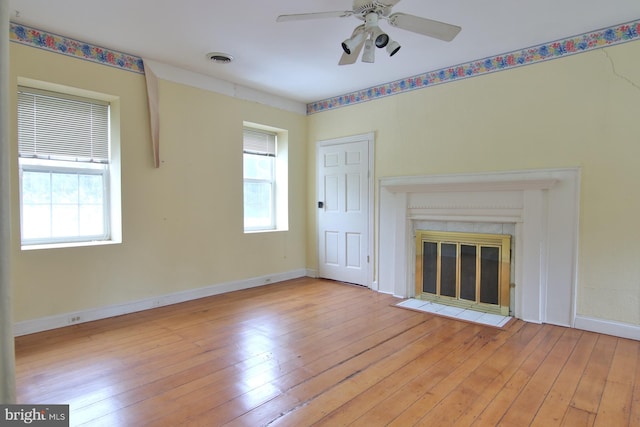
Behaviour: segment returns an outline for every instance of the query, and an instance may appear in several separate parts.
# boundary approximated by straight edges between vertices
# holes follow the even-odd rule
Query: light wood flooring
[[[110,426],[343,426],[545,426],[640,426],[640,342],[560,327],[512,321],[502,330],[393,307],[400,300],[356,286],[305,278],[16,338],[18,403],[71,404],[71,425]]]

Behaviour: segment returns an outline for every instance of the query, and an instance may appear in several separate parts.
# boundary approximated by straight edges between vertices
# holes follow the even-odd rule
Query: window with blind
[[[110,105],[106,102],[24,87],[20,87],[18,93],[18,136],[20,179],[21,237],[22,246],[82,242],[106,241],[111,239],[110,196]]]
[[[276,228],[276,152],[277,137],[275,133],[254,129],[245,128],[243,132],[243,163],[244,227],[245,231],[272,230]]]

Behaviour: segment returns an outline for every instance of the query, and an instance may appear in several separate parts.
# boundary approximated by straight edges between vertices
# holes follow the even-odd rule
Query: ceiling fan
[[[461,27],[409,14],[397,12],[391,13],[392,7],[401,0],[354,0],[352,10],[281,15],[276,18],[277,22],[326,18],[340,18],[353,16],[365,22],[356,27],[351,36],[342,42],[343,54],[338,65],[354,64],[363,49],[362,62],[374,63],[375,57],[375,48],[385,48],[390,57],[394,55],[401,49],[400,44],[392,39],[378,27],[379,20],[386,20],[391,26],[445,41],[452,41],[461,30]]]

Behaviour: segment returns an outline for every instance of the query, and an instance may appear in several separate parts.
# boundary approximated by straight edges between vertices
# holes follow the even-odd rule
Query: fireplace
[[[416,298],[468,309],[507,316],[510,314],[510,288],[511,236],[507,234],[495,234],[417,230],[416,235],[416,245],[415,294]]]
[[[510,298],[513,316],[527,321],[570,326],[574,326],[579,199],[579,169],[540,170],[490,173],[381,178],[379,182],[379,212],[378,249],[376,257],[377,280],[373,287],[379,291],[405,298],[416,296],[416,275],[415,266],[416,252],[415,231],[421,229],[480,232],[498,227],[510,227],[514,240],[514,259],[510,281],[513,285]]]

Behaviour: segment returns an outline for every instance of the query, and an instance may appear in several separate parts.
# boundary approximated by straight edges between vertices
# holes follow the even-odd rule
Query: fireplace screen
[[[509,315],[510,242],[511,236],[505,235],[447,232],[420,230],[416,234],[416,297],[451,305],[505,315]]]

